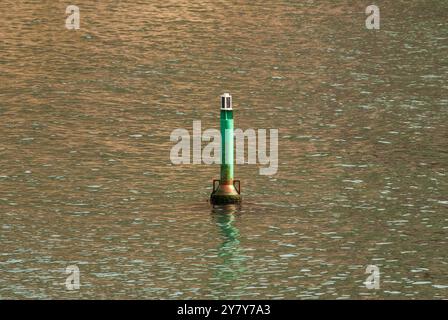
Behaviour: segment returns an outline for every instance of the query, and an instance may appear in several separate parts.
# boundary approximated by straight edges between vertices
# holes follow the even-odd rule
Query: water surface
[[[299,299],[448,298],[448,184],[447,175],[448,153],[447,107],[448,71],[448,2],[442,0],[381,2],[381,30],[374,31],[365,29],[365,1],[100,1],[76,1],[81,10],[81,30],[65,30],[65,1],[1,1],[0,31],[0,299],[35,298],[218,299]],[[203,129],[219,127],[219,95],[226,91],[233,93],[237,128],[279,128],[279,170],[275,176],[260,176],[257,165],[236,166],[236,177],[241,180],[244,200],[241,208],[211,208],[207,201],[219,166],[170,164],[170,133],[177,128],[192,130],[193,120],[201,120]],[[81,273],[81,290],[65,290],[65,267],[77,264]],[[377,265],[382,273],[380,290],[369,290],[364,284],[366,266]]]

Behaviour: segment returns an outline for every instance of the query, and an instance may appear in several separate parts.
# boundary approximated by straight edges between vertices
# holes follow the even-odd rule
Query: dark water
[[[381,10],[381,30],[365,29],[365,1],[75,1],[81,11],[81,30],[65,29],[66,1],[0,0],[0,193],[0,299],[25,298],[257,298],[323,299],[350,298],[448,298],[448,127],[448,24],[448,1],[376,1]],[[213,178],[218,178],[218,165],[171,165],[169,133],[176,128],[191,129],[193,120],[201,120],[203,128],[218,128],[219,95],[226,91],[233,93],[237,128],[279,128],[279,170],[275,176],[260,176],[257,165],[236,166],[236,177],[242,180],[244,202],[241,208],[213,210],[207,202]],[[80,267],[81,290],[66,291],[64,269],[69,265]],[[380,269],[381,289],[366,289],[366,266],[375,265]]]

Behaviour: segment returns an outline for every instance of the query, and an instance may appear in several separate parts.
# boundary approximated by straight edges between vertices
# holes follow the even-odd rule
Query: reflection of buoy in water
[[[248,258],[245,251],[241,246],[240,241],[240,231],[236,226],[237,218],[240,214],[240,207],[237,203],[232,205],[227,205],[213,206],[211,212],[212,220],[218,228],[222,241],[217,248],[217,253],[219,259],[213,277],[218,280],[213,282],[214,292],[217,292],[220,296],[229,294],[229,285],[233,285],[234,281],[238,281],[241,286],[233,291],[232,294],[238,296],[243,295],[244,288],[250,285],[246,282],[247,278],[243,277],[247,270],[246,262]]]
[[[220,180],[213,180],[213,191],[210,198],[211,203],[216,205],[233,204],[241,203],[240,184],[240,180],[234,180],[234,127],[232,103],[232,96],[228,93],[224,93],[221,97],[220,127],[221,131],[221,167]]]

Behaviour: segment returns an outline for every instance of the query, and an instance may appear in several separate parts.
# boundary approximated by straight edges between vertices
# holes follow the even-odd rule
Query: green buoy
[[[221,134],[221,167],[220,180],[213,180],[213,191],[210,198],[211,203],[215,205],[237,204],[241,203],[240,182],[239,180],[234,180],[234,125],[232,103],[232,96],[228,93],[224,93],[221,97],[220,126]]]

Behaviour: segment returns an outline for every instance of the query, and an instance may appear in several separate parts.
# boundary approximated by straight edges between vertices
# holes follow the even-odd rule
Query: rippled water
[[[75,1],[81,11],[81,30],[65,30],[66,1],[1,0],[0,40],[0,298],[236,298],[322,298],[448,298],[448,176],[448,108],[448,4],[445,0],[381,2],[381,30],[375,31],[365,29],[365,1],[138,1]],[[237,128],[279,128],[279,172],[273,176],[260,176],[256,165],[236,166],[236,177],[242,180],[244,200],[241,208],[211,208],[207,202],[211,189],[211,180],[218,177],[219,166],[170,164],[170,132],[176,128],[191,128],[193,120],[201,120],[203,129],[219,127],[219,95],[227,90],[233,93]],[[67,292],[65,267],[77,264],[81,274],[81,290]],[[366,266],[375,264],[380,270],[380,289],[366,289]]]

